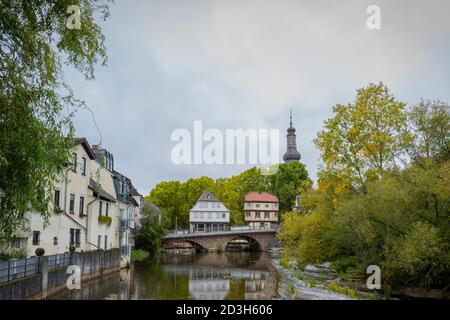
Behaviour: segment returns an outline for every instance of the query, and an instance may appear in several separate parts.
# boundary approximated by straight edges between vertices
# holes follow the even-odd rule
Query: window
[[[265,208],[269,208],[269,204],[265,204]]]
[[[15,239],[11,241],[11,247],[13,248],[20,249],[21,245],[21,243],[20,239]]]
[[[110,203],[106,202],[106,210],[105,215],[108,216],[109,214],[109,204]]]
[[[81,173],[83,176],[87,176],[86,175],[87,159],[84,157],[82,157],[82,169]]]
[[[204,213],[203,212],[199,212],[199,219],[204,219]]]
[[[226,219],[226,213],[222,213],[222,219]]]
[[[76,229],[75,232],[75,243],[77,247],[80,247],[80,229]]]
[[[59,189],[55,189],[54,199],[55,209],[60,209],[60,199],[61,191]]]
[[[39,245],[40,243],[40,231],[33,231],[33,235],[32,242],[33,245]]]
[[[199,217],[199,213],[198,212],[194,212],[194,219],[198,219]]]
[[[260,204],[257,204],[255,205],[257,209],[258,208],[260,207]]]
[[[72,155],[71,170],[74,172],[76,172],[77,166],[77,155],[78,154],[74,153]]]
[[[125,181],[122,179],[120,183],[121,189],[121,194],[124,194],[125,192]]]
[[[69,238],[70,246],[73,246],[75,243],[75,229],[72,229],[71,227],[70,232]]]
[[[104,241],[104,249],[107,250],[107,249],[108,243],[107,245],[108,240],[108,236],[106,235],[105,234]]]
[[[265,219],[269,219],[270,217],[270,212],[264,212],[264,217]]]
[[[98,235],[98,241],[97,245],[98,249],[101,249],[101,245],[102,237],[101,235]]]
[[[99,203],[99,215],[102,215],[103,203],[101,200]]]
[[[247,211],[246,213],[246,217],[250,217],[250,212]]]
[[[79,209],[79,214],[81,218],[84,214],[84,197],[82,196],[80,196]]]
[[[256,212],[255,218],[260,218],[260,212]]]
[[[212,219],[213,212],[208,212],[208,219]]]
[[[71,193],[70,196],[69,209],[69,213],[74,214],[75,198],[75,194]]]

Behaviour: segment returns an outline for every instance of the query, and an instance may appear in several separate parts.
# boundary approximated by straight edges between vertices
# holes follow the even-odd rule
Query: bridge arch
[[[260,251],[264,250],[260,242],[254,237],[247,235],[237,235],[235,236],[230,238],[226,243],[224,247],[225,251],[231,251],[233,245],[234,246],[239,245],[239,241],[246,241],[246,243],[251,251]],[[245,242],[240,244],[245,245]]]
[[[276,239],[276,230],[249,230],[247,231],[241,231],[214,233],[205,233],[183,234],[182,235],[176,234],[170,234],[166,236],[163,242],[163,247],[167,249],[174,248],[182,248],[191,247],[186,243],[189,243],[194,246],[197,251],[201,251],[205,250],[212,251],[221,251],[226,250],[230,243],[236,242],[239,243],[239,240],[244,240],[251,245],[253,250],[259,250],[264,251],[271,247]]]
[[[163,240],[162,246],[166,249],[189,249],[190,247],[185,244],[189,244],[198,252],[206,251],[207,247],[200,241],[196,241],[195,239],[189,239],[183,238],[181,239],[171,239]]]

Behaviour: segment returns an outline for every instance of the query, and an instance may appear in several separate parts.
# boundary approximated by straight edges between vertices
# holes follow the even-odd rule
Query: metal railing
[[[40,273],[39,267],[40,263],[39,261],[39,257],[33,256],[33,257],[22,259],[15,259],[7,261],[0,261],[0,283],[4,283]],[[70,262],[70,253],[61,253],[63,254],[58,254],[46,256],[48,259],[48,269],[51,270],[56,270],[56,269],[68,266]]]
[[[130,249],[128,245],[122,245],[121,247],[120,245],[120,250],[122,255],[128,255],[130,254],[130,250],[128,249]]]
[[[49,270],[56,270],[56,269],[68,266],[70,262],[70,253],[66,252],[68,253],[57,254],[49,256],[48,257],[48,266]]]
[[[222,228],[207,228],[202,230],[180,229],[172,230],[168,230],[167,235],[188,235],[195,234],[216,233],[226,232],[247,231],[256,231],[275,230],[277,229],[272,228],[268,228],[252,229],[248,226],[226,226]]]
[[[30,258],[23,259],[4,261],[0,261],[0,283],[4,283],[29,276],[39,273],[39,257],[32,257]]]
[[[129,223],[129,219],[121,218],[120,219],[120,229],[121,231],[125,231],[129,229],[130,225]]]

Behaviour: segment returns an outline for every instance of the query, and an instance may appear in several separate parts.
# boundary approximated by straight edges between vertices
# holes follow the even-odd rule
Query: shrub
[[[108,216],[100,215],[98,217],[98,221],[100,224],[104,224],[108,226],[108,227],[111,226],[112,222],[112,218]]]
[[[143,261],[149,258],[150,255],[149,252],[146,251],[141,249],[133,249],[131,252],[131,260],[132,262],[139,261]]]

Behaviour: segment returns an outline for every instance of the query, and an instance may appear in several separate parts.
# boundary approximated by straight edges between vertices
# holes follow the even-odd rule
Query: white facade
[[[223,203],[213,196],[212,193],[207,190],[205,190],[197,202],[194,206],[189,212],[190,230],[193,231],[200,232],[223,231],[225,227],[230,221],[230,213]]]
[[[75,139],[73,150],[72,165],[64,171],[59,180],[55,184],[52,208],[54,207],[54,212],[46,223],[39,214],[31,212],[27,214],[28,222],[18,236],[23,237],[19,244],[15,242],[14,247],[25,252],[27,256],[34,256],[36,248],[45,248],[45,255],[50,255],[67,252],[72,245],[77,251],[106,250],[120,247],[120,240],[119,236],[121,203],[117,200],[117,196],[113,179],[113,173],[98,163],[92,150],[85,139]],[[128,210],[134,216],[134,206]]]

